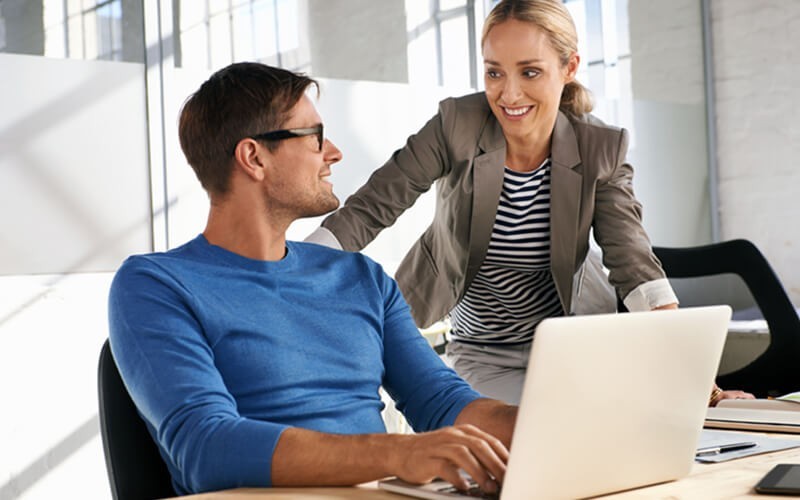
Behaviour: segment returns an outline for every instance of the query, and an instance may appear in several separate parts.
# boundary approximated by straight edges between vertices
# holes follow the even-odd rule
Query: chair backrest
[[[176,495],[171,483],[170,474],[160,454],[143,421],[139,415],[123,383],[112,355],[107,339],[101,349],[98,370],[99,416],[105,459],[112,493],[114,500],[151,500],[157,498],[172,497]]]
[[[744,367],[718,377],[717,382],[722,388],[741,389],[754,393],[758,397],[774,396],[800,390],[800,370],[797,363],[800,358],[800,319],[782,284],[764,256],[752,242],[738,239],[703,246],[680,248],[654,247],[654,252],[661,261],[668,278],[694,278],[728,273],[738,275],[748,288],[768,325],[770,336],[770,343],[766,351]],[[709,297],[709,302],[726,303],[723,297]]]

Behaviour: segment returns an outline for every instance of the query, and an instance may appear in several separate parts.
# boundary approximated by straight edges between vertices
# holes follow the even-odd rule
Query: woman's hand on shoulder
[[[665,310],[678,309],[678,304],[676,303],[672,303],[653,308],[652,310]]]

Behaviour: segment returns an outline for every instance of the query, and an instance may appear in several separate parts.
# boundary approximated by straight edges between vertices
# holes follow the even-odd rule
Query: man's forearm
[[[510,448],[514,427],[516,420],[518,407],[506,404],[500,401],[485,398],[473,401],[464,408],[456,419],[456,425],[467,424],[473,425],[497,437],[508,448]]]
[[[272,486],[352,485],[374,480],[391,475],[393,467],[390,461],[393,455],[393,451],[402,441],[403,435],[378,434],[343,435],[323,433],[297,428],[289,428],[283,432],[277,444],[272,460]]]
[[[286,429],[280,437],[272,458],[272,486],[354,485],[392,475],[416,483],[425,483],[439,476],[464,490],[468,485],[458,470],[464,470],[488,492],[496,491],[497,482],[502,482],[508,457],[508,450],[499,439],[474,425],[465,425],[444,428],[420,434],[376,434],[346,435],[328,434],[296,428]]]

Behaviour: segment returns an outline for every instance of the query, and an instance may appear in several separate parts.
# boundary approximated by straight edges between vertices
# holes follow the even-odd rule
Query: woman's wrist
[[[722,399],[723,391],[720,387],[715,384],[712,390],[709,400],[709,406],[716,406],[718,402]]]

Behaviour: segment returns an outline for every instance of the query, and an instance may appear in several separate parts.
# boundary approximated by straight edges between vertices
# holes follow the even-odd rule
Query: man
[[[206,228],[197,238],[169,252],[130,257],[121,267],[112,284],[109,303],[111,347],[125,384],[160,448],[179,494],[243,486],[350,485],[392,475],[414,482],[425,482],[439,476],[462,488],[468,487],[458,470],[465,470],[487,491],[495,491],[504,473],[517,408],[482,398],[440,361],[418,333],[396,284],[375,263],[360,254],[342,252],[307,243],[286,242],[285,231],[294,219],[325,214],[339,206],[328,179],[331,165],[341,160],[341,152],[324,136],[321,120],[306,92],[317,83],[305,76],[255,63],[236,63],[217,72],[184,104],[179,127],[182,149],[212,201]],[[378,387],[384,386],[419,434],[386,435]]]

